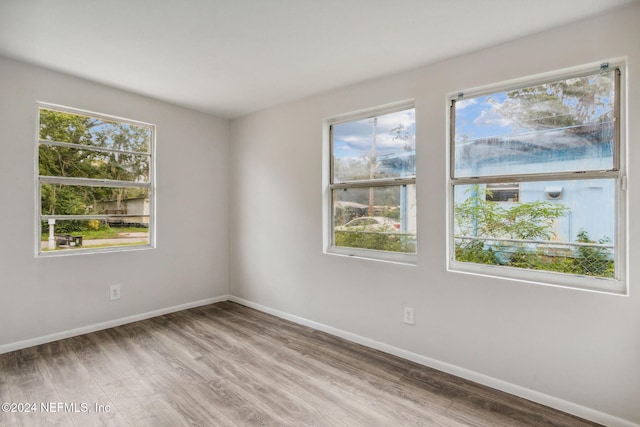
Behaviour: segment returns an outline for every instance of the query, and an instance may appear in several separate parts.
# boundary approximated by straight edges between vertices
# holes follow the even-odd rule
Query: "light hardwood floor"
[[[531,402],[302,326],[229,302],[224,302],[159,317],[10,353],[0,355],[0,402],[36,403],[35,413],[0,412],[0,426],[31,426],[50,425],[73,426],[110,425],[119,426],[241,426],[245,425],[300,426],[585,426],[594,424]]]

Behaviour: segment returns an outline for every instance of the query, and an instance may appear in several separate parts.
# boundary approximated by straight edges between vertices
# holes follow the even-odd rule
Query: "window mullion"
[[[596,170],[590,171],[544,174],[499,175],[475,177],[453,178],[450,182],[455,185],[473,184],[508,183],[538,181],[549,181],[572,180],[597,179],[618,178],[620,172],[616,170]]]
[[[122,150],[111,148],[80,144],[54,141],[39,139],[38,142],[39,144],[49,146],[54,146],[66,148],[96,152],[105,152],[109,153],[122,154],[144,156],[150,157],[152,155],[148,152],[135,151],[127,150]]]
[[[91,220],[89,219],[107,220],[117,218],[150,218],[150,215],[146,214],[90,214],[86,215],[41,215],[40,218],[42,220],[48,220],[52,219],[59,220]]]
[[[379,187],[390,186],[412,185],[415,184],[415,177],[413,178],[402,178],[387,180],[372,180],[352,181],[336,183],[330,186],[331,189],[359,188]]]
[[[69,177],[38,176],[41,184],[48,184],[71,185],[78,186],[101,187],[133,188],[150,188],[152,183],[146,182],[124,181],[117,180]]]

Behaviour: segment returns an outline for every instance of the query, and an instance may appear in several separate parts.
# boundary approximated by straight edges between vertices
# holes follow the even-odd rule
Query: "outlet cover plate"
[[[404,307],[403,318],[404,323],[411,325],[415,324],[414,312],[414,308],[412,307]]]

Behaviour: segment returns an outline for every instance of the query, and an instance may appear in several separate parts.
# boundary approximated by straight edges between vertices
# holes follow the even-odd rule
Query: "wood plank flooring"
[[[0,402],[35,404],[28,413],[0,412],[1,426],[227,426],[483,426],[591,426],[595,424],[549,408],[302,326],[229,302],[224,302],[171,314],[106,330],[0,355]]]

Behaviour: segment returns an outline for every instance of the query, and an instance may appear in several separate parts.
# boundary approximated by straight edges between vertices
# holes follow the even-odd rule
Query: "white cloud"
[[[501,114],[497,110],[495,105],[492,105],[491,109],[483,110],[481,114],[473,121],[474,125],[481,126],[494,126],[505,127],[513,125],[513,120],[506,118]]]
[[[356,144],[360,143],[365,139],[363,138],[358,136],[352,135],[350,136],[346,136],[341,138],[341,140],[347,143],[352,144]]]
[[[470,106],[477,104],[477,100],[474,98],[465,100],[457,101],[456,100],[455,106],[456,110],[462,110]]]
[[[411,126],[415,123],[415,115],[414,110],[409,110],[385,115],[378,117],[377,126],[380,133],[388,132],[399,125],[403,125],[405,128],[409,128]]]

